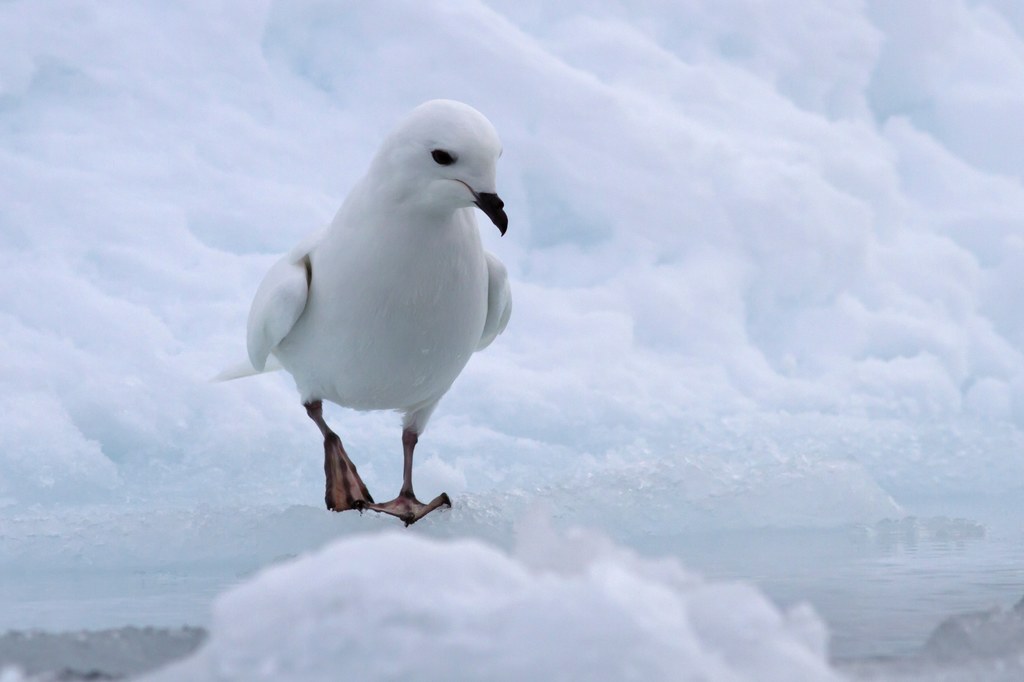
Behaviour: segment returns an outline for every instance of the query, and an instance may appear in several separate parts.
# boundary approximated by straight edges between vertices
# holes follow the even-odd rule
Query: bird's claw
[[[451,507],[451,502],[449,497],[446,493],[442,493],[436,497],[428,504],[423,504],[411,493],[400,493],[398,497],[388,502],[369,504],[366,508],[381,513],[385,513],[397,517],[408,527],[439,507]]]

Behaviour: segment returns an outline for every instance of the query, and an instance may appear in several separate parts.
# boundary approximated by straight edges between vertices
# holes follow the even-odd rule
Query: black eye
[[[456,161],[456,157],[447,151],[440,149],[431,150],[432,157],[437,164],[446,166],[452,164]]]

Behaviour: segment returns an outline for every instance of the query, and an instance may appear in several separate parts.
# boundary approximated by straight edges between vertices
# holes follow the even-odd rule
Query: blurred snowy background
[[[510,268],[515,306],[507,333],[472,362],[441,405],[417,452],[417,488],[427,497],[446,489],[456,506],[412,529],[418,536],[475,537],[508,550],[523,514],[542,505],[557,525],[587,525],[645,555],[674,555],[710,576],[751,580],[782,604],[810,599],[831,629],[834,656],[911,651],[947,613],[1015,602],[1024,591],[1024,504],[1024,6],[1014,0],[559,2],[107,2],[15,0],[0,3],[0,621],[0,628],[207,624],[211,597],[261,567],[351,533],[393,528],[387,520],[324,513],[321,442],[286,374],[212,385],[207,378],[244,357],[245,316],[259,279],[280,253],[331,218],[385,133],[414,105],[437,96],[464,100],[491,118],[505,143],[497,185],[511,220],[506,238],[484,229],[485,242]],[[329,413],[371,490],[385,494],[401,481],[398,417],[337,411]],[[906,607],[915,618],[886,629],[885,606],[926,589],[948,597]]]

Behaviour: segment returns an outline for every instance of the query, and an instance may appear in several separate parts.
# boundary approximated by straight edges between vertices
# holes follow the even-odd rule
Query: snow
[[[365,679],[485,679],[618,680],[753,679],[838,680],[825,659],[826,630],[807,606],[781,612],[751,587],[741,584],[706,584],[671,562],[647,562],[581,532],[561,537],[536,520],[513,557],[472,539],[436,543],[395,531],[343,540],[309,556],[272,568],[217,600],[210,639],[194,657],[147,679],[158,680],[330,680],[342,675]]]
[[[359,534],[390,528],[376,519],[325,517],[320,440],[283,373],[214,386],[206,379],[244,358],[245,315],[259,279],[281,252],[330,219],[388,129],[415,105],[434,96],[465,100],[490,118],[505,143],[497,181],[511,221],[506,238],[484,230],[485,245],[508,264],[516,307],[507,332],[472,362],[440,406],[417,451],[417,490],[452,494],[455,508],[411,537],[409,552],[450,551],[503,567],[481,590],[538,590],[544,581],[598,599],[604,584],[563,572],[549,578],[510,548],[511,528],[529,508],[545,504],[558,525],[587,525],[644,554],[684,555],[687,534],[836,532],[904,523],[906,513],[955,516],[978,501],[1007,500],[1004,522],[1019,529],[989,561],[1016,561],[1024,484],[1024,138],[1024,12],[1011,0],[767,2],[752,0],[619,3],[460,0],[438,5],[397,0],[340,8],[335,3],[250,1],[111,4],[90,0],[0,2],[0,452],[0,585],[7,627],[114,627],[135,622],[128,602],[88,610],[88,594],[127,591],[137,606],[162,579],[194,615],[222,588],[271,563]],[[375,495],[397,491],[400,447],[396,416],[333,411],[327,414]],[[1020,576],[978,578],[1003,590],[974,594],[975,610],[1020,599]],[[645,589],[664,589],[691,615],[690,596],[628,567],[619,569]],[[754,610],[764,597],[731,595],[738,614]],[[680,638],[698,648],[692,664],[709,666],[708,641]],[[937,606],[932,626],[961,607]],[[157,608],[152,624],[181,625]]]
[[[466,99],[491,117],[506,143],[498,179],[513,222],[509,237],[483,236],[510,266],[518,304],[508,335],[473,362],[440,409],[422,448],[471,490],[549,483],[579,470],[581,456],[600,464],[642,447],[671,467],[722,462],[716,476],[778,456],[814,459],[811,469],[843,467],[896,497],[1014,489],[1023,478],[1024,318],[1014,302],[1020,285],[1024,196],[1012,125],[1024,67],[1017,15],[995,3],[815,4],[782,12],[746,2],[640,6],[459,2],[442,9],[394,1],[339,14],[329,3],[200,3],[122,8],[81,1],[56,14],[44,3],[5,2],[0,30],[9,49],[0,61],[3,281],[0,322],[5,356],[2,499],[23,505],[64,499],[61,488],[86,498],[161,496],[164,485],[191,489],[193,497],[268,495],[289,502],[307,502],[320,474],[314,435],[284,375],[213,387],[202,380],[242,358],[245,306],[273,257],[329,219],[383,135],[410,107],[433,95]],[[390,484],[396,465],[392,417],[334,414],[373,487]],[[805,498],[817,504],[843,493],[844,481],[823,476]],[[985,102],[981,120],[961,114],[977,101]],[[54,428],[32,435],[47,414]],[[973,145],[978,125],[992,134]],[[914,442],[939,442],[923,454]]]

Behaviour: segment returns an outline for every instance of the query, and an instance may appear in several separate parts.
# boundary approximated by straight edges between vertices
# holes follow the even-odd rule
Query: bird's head
[[[414,205],[418,210],[445,212],[476,205],[485,213],[504,236],[508,220],[496,190],[496,164],[503,148],[493,126],[480,112],[465,104],[450,100],[431,100],[415,108],[384,141],[370,169],[377,181],[386,184],[391,200]]]

